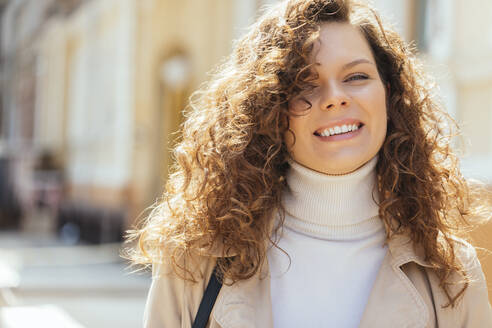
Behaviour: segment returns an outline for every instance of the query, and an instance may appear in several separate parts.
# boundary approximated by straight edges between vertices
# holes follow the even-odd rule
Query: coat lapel
[[[224,285],[218,298],[213,315],[214,319],[221,328],[273,328],[272,308],[270,292],[270,278],[268,272],[268,264],[266,261],[262,272],[257,274],[250,279],[241,281],[231,286]]]
[[[407,263],[413,261],[421,265],[425,265],[422,255],[414,251],[412,244],[409,238],[403,235],[394,235],[392,239],[388,242],[388,252],[385,257],[368,300],[367,304],[360,323],[360,328],[377,327],[383,328],[390,327],[423,328],[428,327],[430,316],[429,311],[425,302],[413,284],[407,276],[402,270],[402,266]]]
[[[410,238],[404,235],[394,235],[388,243],[388,251],[384,259],[370,295],[360,323],[360,328],[370,328],[374,327],[383,328],[390,327],[421,328],[428,327],[430,318],[428,307],[420,294],[407,276],[402,270],[403,265],[412,261],[423,266],[427,266],[422,253],[414,250]],[[214,308],[213,317],[221,328],[273,328],[272,308],[270,290],[270,281],[268,269],[268,262],[264,263],[262,274],[258,274],[247,280],[241,281],[231,286],[224,285],[220,293]]]

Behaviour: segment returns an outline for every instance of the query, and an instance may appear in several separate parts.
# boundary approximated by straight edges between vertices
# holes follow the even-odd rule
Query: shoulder
[[[461,327],[492,327],[492,311],[489,300],[487,284],[475,247],[468,242],[458,237],[453,237],[454,245],[454,253],[456,258],[460,263],[467,277],[467,287],[464,292],[462,299],[458,303],[456,309],[457,317]],[[459,286],[463,281],[457,281]]]
[[[463,299],[465,299],[467,294],[472,294],[480,292],[485,294],[485,295],[488,300],[487,289],[487,285],[483,271],[475,248],[472,244],[465,240],[456,236],[450,236],[450,241],[453,248],[453,252],[454,260],[460,268],[460,271],[451,273],[447,278],[448,286],[453,293],[458,293],[466,286]]]
[[[169,259],[165,259],[158,263],[154,263],[152,269],[152,280],[147,299],[144,316],[144,327],[180,327],[181,323],[188,322],[190,326],[198,308],[204,291],[209,278],[216,264],[216,258],[203,256],[184,256],[175,261]]]
[[[485,281],[484,275],[482,269],[475,247],[467,241],[461,238],[455,236],[451,236],[454,248],[454,255],[461,265],[463,269],[468,275],[471,281],[481,280]]]

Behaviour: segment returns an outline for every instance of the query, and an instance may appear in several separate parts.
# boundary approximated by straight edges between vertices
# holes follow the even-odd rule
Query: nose
[[[324,95],[320,104],[320,108],[323,110],[331,110],[339,108],[347,107],[349,104],[349,97],[342,87],[333,83],[328,86],[325,89]]]

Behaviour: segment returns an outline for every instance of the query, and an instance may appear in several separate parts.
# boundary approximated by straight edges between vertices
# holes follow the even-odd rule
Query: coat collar
[[[405,264],[412,262],[424,267],[429,267],[424,255],[422,248],[414,248],[412,241],[406,234],[393,235],[388,242],[388,252],[384,259],[370,295],[360,323],[360,328],[373,327],[417,327],[421,328],[428,327],[430,318],[430,314],[427,305],[411,281],[402,269]]]
[[[272,307],[270,289],[270,279],[268,267],[268,263],[266,261],[259,273],[247,280],[241,281],[231,286],[224,285],[217,299],[213,314],[214,319],[218,322],[221,328],[238,328],[242,327],[255,328],[269,328],[273,327]]]
[[[422,249],[414,249],[411,239],[403,234],[392,236],[388,242],[388,251],[384,259],[370,295],[359,327],[427,327],[430,317],[429,311],[422,297],[402,269],[402,265],[412,262],[425,267],[429,266],[424,257]],[[213,316],[222,328],[251,327],[261,328],[273,327],[272,308],[270,292],[270,280],[267,262],[262,270],[253,277],[247,280],[239,282],[231,286],[223,285],[215,306]]]

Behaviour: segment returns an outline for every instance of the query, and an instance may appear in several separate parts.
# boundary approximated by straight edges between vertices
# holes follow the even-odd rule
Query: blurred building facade
[[[374,5],[393,21],[408,41],[414,40],[420,54],[426,64],[427,68],[434,76],[440,89],[438,93],[442,96],[445,105],[450,113],[460,124],[464,137],[460,146],[464,152],[463,163],[463,170],[467,176],[491,183],[492,179],[492,35],[492,2],[476,0],[467,1],[451,0],[374,0]]]
[[[32,204],[32,191],[38,187],[33,181],[32,170],[41,154],[49,153],[53,162],[63,173],[63,193],[68,201],[124,210],[125,227],[136,218],[141,210],[152,203],[161,194],[170,161],[169,148],[181,120],[181,112],[191,92],[207,78],[207,72],[231,51],[231,43],[255,18],[260,7],[277,0],[184,0],[180,1],[162,0],[15,0],[2,2],[1,43],[1,76],[0,147],[2,155],[13,161],[14,188],[18,191],[21,203]],[[492,24],[492,2],[447,0],[374,0],[374,5],[391,20],[407,40],[414,40],[430,71],[435,75],[446,106],[450,112],[461,124],[468,144],[463,167],[469,175],[487,180],[492,179],[492,130]]]
[[[0,182],[0,229],[6,218],[12,218],[11,226],[43,206],[52,209],[50,215],[55,215],[55,209],[61,209],[57,226],[50,229],[74,228],[67,223],[74,218],[98,226],[98,233],[115,230],[117,235],[94,236],[94,228],[74,233],[96,242],[113,241],[161,194],[171,159],[169,149],[182,118],[181,112],[191,92],[207,79],[207,73],[230,52],[232,43],[256,17],[260,8],[278,0],[0,0]],[[391,20],[407,41],[414,40],[428,68],[436,77],[445,105],[461,125],[467,141],[463,168],[468,176],[492,182],[492,23],[492,2],[477,0],[373,0],[375,7]],[[489,239],[492,229],[486,226],[476,235],[480,246],[492,249]],[[482,262],[489,281],[492,281],[492,260],[483,257]]]
[[[2,55],[2,98],[0,116],[0,145],[2,156],[9,161],[10,175],[14,176],[12,189],[19,197],[23,209],[37,206],[40,185],[36,169],[41,158],[48,154],[53,166],[59,169],[63,178],[58,188],[62,194],[57,205],[68,211],[78,206],[118,210],[122,210],[123,230],[136,218],[141,210],[150,205],[161,194],[170,161],[169,150],[173,138],[171,133],[176,131],[181,121],[181,113],[191,92],[207,78],[207,74],[222,58],[230,53],[232,40],[254,19],[259,7],[271,1],[249,0],[180,1],[142,0],[38,0],[14,0],[4,2],[1,27]]]
[[[169,162],[168,145],[181,120],[181,112],[191,91],[206,79],[206,73],[230,51],[232,39],[253,19],[260,2],[253,0],[184,1],[164,0],[0,0],[1,30],[0,159],[5,160],[5,176],[0,161],[0,187],[6,184],[3,176],[12,177],[5,194],[16,193],[22,211],[14,219],[25,221],[27,217],[41,218],[39,212],[58,217],[54,230],[67,232],[65,239],[71,242],[114,242],[144,208],[150,205],[161,193]],[[26,258],[20,247],[21,258],[26,261],[18,273],[24,280],[14,290],[22,305],[55,304],[87,327],[136,327],[140,321],[149,279],[123,276],[115,243],[91,248],[84,246],[63,248],[63,243],[49,244],[58,263],[50,263],[45,249],[38,250],[39,242],[34,240],[32,250],[42,263],[41,271]],[[2,235],[0,248],[15,247],[16,243]],[[0,207],[12,201],[3,197],[0,189]],[[105,259],[98,258],[105,248],[112,250]],[[101,229],[111,232],[101,237]],[[0,229],[4,220],[0,211]],[[11,209],[6,217],[13,218]]]

